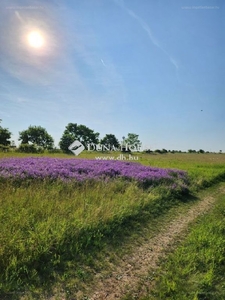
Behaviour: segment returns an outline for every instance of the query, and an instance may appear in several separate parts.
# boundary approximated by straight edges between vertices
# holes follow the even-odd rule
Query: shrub
[[[43,153],[44,151],[45,150],[41,147],[34,144],[20,144],[19,149],[18,147],[17,152],[30,153]]]
[[[54,153],[52,154],[57,153],[63,153],[63,151],[62,150],[57,148],[52,148],[54,149],[48,149],[48,153]]]
[[[9,146],[4,145],[0,144],[0,151],[3,152],[8,152],[10,148]]]

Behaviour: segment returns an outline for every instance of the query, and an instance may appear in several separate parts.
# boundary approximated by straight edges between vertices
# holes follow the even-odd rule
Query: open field
[[[2,177],[0,181],[0,200],[1,204],[0,213],[1,230],[0,237],[0,267],[2,271],[0,283],[1,299],[20,299],[24,293],[28,295],[26,299],[48,299],[47,295],[52,294],[54,289],[63,291],[63,297],[70,299],[80,291],[85,289],[85,284],[90,285],[95,273],[104,272],[104,261],[107,256],[113,257],[113,252],[121,251],[120,246],[128,239],[130,245],[134,242],[139,231],[151,221],[153,225],[165,219],[169,211],[196,200],[192,195],[198,190],[224,180],[225,176],[225,154],[178,154],[134,154],[139,157],[138,162],[146,166],[177,169],[187,171],[188,178],[184,180],[173,175],[171,179],[163,176],[163,180],[148,181],[143,185],[142,177],[136,175],[130,171],[117,177],[108,177],[109,169],[100,180],[70,181],[63,181],[59,178],[38,178],[38,165],[34,167],[36,175],[12,178]],[[74,156],[59,154],[32,155],[32,157],[48,157],[45,161],[52,162],[51,158],[72,159],[77,162]],[[1,153],[0,168],[3,166],[4,158],[17,157],[23,159],[31,156],[12,153]],[[95,159],[96,153],[82,153],[79,157],[79,163],[85,158]],[[97,166],[110,161],[95,161]],[[182,189],[184,183],[189,186]],[[118,166],[122,166],[123,162],[119,162]],[[14,165],[19,166],[18,160]],[[62,168],[56,172],[60,173]],[[133,174],[130,178],[129,172]],[[138,165],[133,170],[138,169]]]
[[[225,163],[225,154],[220,154],[206,153],[202,154],[194,153],[180,153],[154,154],[136,153],[132,155],[139,158],[137,162],[142,164],[152,166],[166,168],[173,168],[188,171],[190,178],[194,181],[194,185],[203,187],[207,186],[211,183],[215,182],[221,175],[222,177],[224,173]],[[25,154],[13,152],[7,153],[0,153],[0,158],[15,157],[39,157],[66,158],[76,158],[72,155],[64,154],[32,154]],[[103,156],[105,158],[109,158],[113,156],[117,157],[122,153],[113,152],[104,154],[100,152],[90,152],[84,151],[75,159],[94,159],[97,157]]]

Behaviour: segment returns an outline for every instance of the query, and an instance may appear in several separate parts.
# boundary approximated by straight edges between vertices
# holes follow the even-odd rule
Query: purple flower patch
[[[37,158],[32,157],[28,158],[20,158],[0,159],[0,178],[23,179],[21,180],[30,179],[49,179],[53,180],[60,179],[64,181],[69,181],[73,180],[81,182],[90,179],[94,180],[116,178],[122,178],[139,182],[149,186],[152,184],[164,181],[174,185],[178,180],[184,184],[187,180],[187,173],[180,170],[159,168],[141,165],[141,164],[130,162],[116,161],[102,161],[98,160],[76,159],[43,158]]]

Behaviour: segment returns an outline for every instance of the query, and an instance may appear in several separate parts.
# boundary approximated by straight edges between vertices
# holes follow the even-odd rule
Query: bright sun
[[[28,42],[31,47],[37,48],[41,48],[44,44],[44,39],[42,35],[43,34],[41,34],[37,31],[33,31],[28,34]]]

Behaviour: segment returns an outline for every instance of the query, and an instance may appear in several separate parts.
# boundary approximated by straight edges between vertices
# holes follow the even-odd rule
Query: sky
[[[225,33],[225,6],[223,0],[53,0],[46,1],[27,0],[0,0],[0,113],[1,125],[12,131],[12,138],[18,146],[19,132],[26,129],[31,125],[44,127],[53,138],[57,147],[67,123],[82,124],[100,133],[101,139],[107,134],[115,134],[119,141],[129,133],[138,134],[144,148],[188,151],[188,149],[211,151],[225,151]]]

